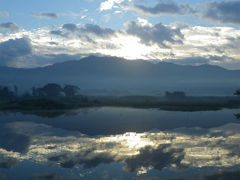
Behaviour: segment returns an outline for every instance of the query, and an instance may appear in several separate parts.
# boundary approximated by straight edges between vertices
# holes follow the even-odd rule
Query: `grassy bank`
[[[0,110],[60,110],[75,109],[83,107],[99,107],[103,106],[124,107],[150,108],[159,108],[164,110],[175,111],[190,111],[213,110],[218,110],[224,108],[240,108],[240,97],[195,97],[173,98],[169,98],[157,96],[125,96],[121,97],[109,96],[94,97],[92,96],[77,96],[75,97],[69,97],[47,98],[30,98],[32,97],[25,98],[20,98],[8,99],[0,100]]]

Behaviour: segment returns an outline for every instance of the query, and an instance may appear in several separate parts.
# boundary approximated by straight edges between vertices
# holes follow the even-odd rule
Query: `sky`
[[[1,0],[0,13],[0,66],[4,66],[30,68],[50,65],[56,63],[71,60],[76,60],[89,55],[122,57],[131,60],[138,59],[142,59],[150,61],[163,61],[186,65],[194,65],[209,64],[218,65],[230,69],[240,69],[240,0],[180,0],[176,1],[168,0],[33,0],[26,0],[22,1],[16,0]]]

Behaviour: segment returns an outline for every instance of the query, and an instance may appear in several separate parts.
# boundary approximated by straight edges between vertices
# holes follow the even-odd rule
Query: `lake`
[[[135,179],[145,180],[194,179],[205,180],[222,179],[227,180],[240,179],[240,120],[234,115],[240,113],[240,109],[226,109],[215,111],[197,111],[193,112],[167,111],[156,109],[146,109],[111,107],[103,107],[99,108],[84,108],[76,110],[63,112],[59,111],[17,112],[0,112],[0,179],[14,180],[25,179],[89,179],[93,180],[102,179],[122,180]]]

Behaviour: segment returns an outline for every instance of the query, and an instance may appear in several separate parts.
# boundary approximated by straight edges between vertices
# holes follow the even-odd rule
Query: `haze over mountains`
[[[232,95],[234,91],[240,87],[240,70],[228,70],[217,66],[209,65],[191,66],[187,65],[185,66],[164,62],[160,62],[155,64],[144,60],[132,60],[132,61],[114,57],[102,57],[90,56],[77,61],[68,61],[41,68],[27,69],[4,67],[0,67],[0,85],[17,85],[22,90],[29,89],[33,86],[37,87],[50,82],[53,82],[61,84],[72,84],[77,85],[81,88],[83,93],[92,94],[112,95],[143,94],[149,94],[151,95],[162,94],[166,91],[184,91],[189,95]]]

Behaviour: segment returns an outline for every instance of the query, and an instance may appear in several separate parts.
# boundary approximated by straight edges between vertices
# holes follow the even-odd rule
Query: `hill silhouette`
[[[5,85],[16,85],[25,89],[30,88],[33,86],[39,86],[51,82],[62,84],[73,84],[77,85],[86,93],[90,93],[105,92],[106,94],[110,92],[130,94],[151,94],[164,93],[164,91],[184,91],[189,94],[198,95],[232,95],[234,91],[240,87],[240,83],[239,79],[240,75],[240,70],[228,70],[218,66],[204,64],[199,66],[181,65],[165,62],[154,63],[143,60],[127,60],[122,58],[112,57],[102,57],[90,56],[79,60],[69,61],[55,64],[45,67],[29,69],[4,67],[0,67],[0,84]]]

